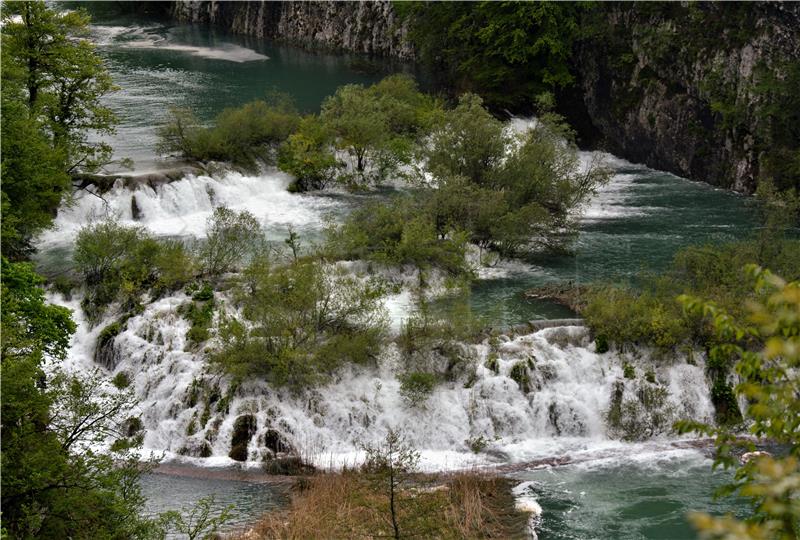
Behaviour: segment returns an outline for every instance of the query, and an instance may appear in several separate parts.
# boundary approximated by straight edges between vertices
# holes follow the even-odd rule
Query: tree
[[[561,118],[544,109],[537,123],[523,134],[513,135],[484,108],[481,98],[473,94],[463,94],[454,110],[446,112],[444,122],[434,128],[425,151],[426,182],[435,192],[430,198],[429,211],[434,214],[438,232],[444,236],[454,229],[468,232],[472,242],[483,248],[491,248],[505,255],[516,255],[541,249],[559,251],[566,249],[577,234],[577,210],[609,177],[609,172],[598,162],[593,162],[585,169],[581,166],[572,133]],[[552,100],[541,99],[542,104]]]
[[[332,151],[331,144],[332,135],[326,125],[321,122],[317,116],[310,115],[303,118],[300,122],[298,131],[289,136],[285,143],[279,149],[277,162],[280,169],[296,177],[289,190],[299,192],[323,189],[336,178],[343,165],[336,157]]]
[[[358,85],[346,85],[341,87],[323,103],[320,119],[333,136],[333,143],[336,148],[345,152],[349,158],[349,174],[347,179],[351,184],[360,185],[386,180],[392,174],[400,174],[402,165],[410,163],[417,143],[436,120],[441,107],[438,101],[421,93],[413,79],[404,75],[393,75],[368,88]]]
[[[49,8],[43,1],[5,2],[3,20],[3,46],[7,51],[6,59],[15,67],[14,76],[20,78],[26,95],[29,117],[39,120],[45,125],[52,147],[64,153],[67,173],[80,169],[92,171],[107,162],[112,150],[106,143],[88,139],[89,131],[105,135],[113,131],[116,120],[110,109],[102,104],[102,96],[115,89],[100,57],[96,55],[94,47],[85,37],[88,33],[89,17],[81,10],[64,12]]]
[[[26,257],[33,251],[32,242],[39,233],[52,225],[54,211],[59,205],[63,195],[71,186],[69,177],[64,170],[63,155],[59,152],[53,151],[40,121],[29,117],[24,102],[10,98],[4,81],[2,96],[2,159],[1,163],[2,189],[2,241],[4,254],[16,260]]]
[[[160,138],[159,149],[162,153],[176,152],[185,158],[201,161],[217,160],[229,162],[249,172],[256,172],[261,164],[274,162],[274,149],[297,130],[300,118],[290,101],[283,100],[256,100],[235,108],[227,108],[217,115],[211,127],[203,126],[190,110],[174,108],[170,110],[171,119],[157,130]]]
[[[452,3],[420,2],[406,3],[398,6],[410,19],[411,39],[417,47],[421,62],[427,65],[445,86],[460,92],[469,91],[482,95],[496,111],[503,108],[518,109],[528,106],[532,97],[544,91],[551,91],[571,85],[574,79],[569,60],[572,54],[574,40],[579,36],[578,17],[581,11],[587,9],[585,5],[569,3],[508,2],[481,1]]]
[[[129,395],[106,391],[104,382],[96,376],[85,379],[44,369],[45,362],[56,362],[65,357],[70,337],[76,328],[66,308],[45,304],[41,278],[26,263],[11,263],[2,259],[2,354],[0,372],[2,379],[2,499],[4,531],[17,538],[151,538],[159,534],[155,523],[141,516],[144,501],[140,494],[139,479],[142,469],[129,450],[138,443],[129,421],[132,402]],[[116,438],[115,453],[97,452],[95,444],[109,437]]]
[[[800,400],[798,396],[797,373],[800,368],[800,282],[787,282],[768,271],[751,264],[747,270],[754,279],[758,300],[749,305],[750,314],[746,323],[739,322],[713,303],[686,295],[679,298],[686,309],[703,315],[713,321],[715,343],[711,352],[732,359],[739,381],[734,390],[737,396],[747,399],[746,414],[751,423],[749,430],[754,436],[784,446],[786,453],[778,458],[761,453],[741,464],[732,451],[736,447],[742,447],[751,452],[756,449],[751,441],[741,439],[724,427],[715,427],[689,422],[679,423],[681,431],[694,431],[714,436],[716,448],[715,465],[736,468],[735,481],[724,490],[725,494],[737,493],[753,502],[754,514],[743,522],[730,517],[717,518],[704,514],[694,514],[691,519],[704,538],[771,539],[796,539],[800,534]]]
[[[200,256],[204,272],[211,276],[216,276],[244,265],[248,256],[260,245],[263,235],[260,224],[254,215],[247,211],[236,212],[224,206],[214,208],[213,214],[208,218],[206,228],[206,238],[200,250]]]
[[[463,177],[480,186],[484,186],[488,180],[487,176],[494,167],[498,166],[503,157],[506,148],[511,141],[502,122],[493,117],[483,106],[483,101],[478,95],[466,93],[460,96],[456,108],[447,113],[445,122],[432,132],[429,150],[426,155],[426,167],[436,178]]]
[[[43,1],[3,2],[2,29],[2,231],[4,255],[20,260],[32,252],[32,242],[39,233],[50,226],[64,193],[70,189],[70,175],[81,169],[91,171],[108,161],[111,147],[95,138],[88,140],[89,130],[101,135],[112,132],[115,120],[110,110],[101,103],[102,96],[113,90],[110,78],[91,44],[83,38],[88,33],[88,18],[80,11],[61,12],[47,6]]]

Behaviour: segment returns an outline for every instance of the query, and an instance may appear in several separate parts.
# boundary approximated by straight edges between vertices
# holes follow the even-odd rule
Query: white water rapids
[[[257,424],[248,446],[248,462],[257,463],[268,453],[266,440],[278,436],[304,457],[324,467],[358,460],[361,444],[381,441],[389,428],[400,428],[421,451],[426,469],[458,468],[476,464],[521,462],[552,457],[652,451],[653,446],[620,442],[606,425],[613,395],[623,390],[622,402],[635,403],[646,385],[667,390],[666,398],[651,417],[634,407],[627,412],[644,424],[644,431],[659,441],[668,441],[665,427],[681,417],[710,421],[713,413],[702,362],[694,366],[681,357],[649,361],[647,351],[638,351],[636,359],[616,353],[597,354],[583,327],[561,327],[508,338],[494,344],[499,366],[497,374],[484,366],[491,351],[488,341],[464,349],[475,374],[469,385],[464,377],[439,385],[423,406],[412,407],[401,399],[397,377],[403,369],[395,346],[386,347],[377,368],[344,370],[332,383],[300,395],[254,383],[243,385],[232,394],[226,410],[218,410],[213,402],[205,412],[209,394],[226,395],[228,380],[208,372],[203,353],[187,350],[186,333],[190,326],[176,311],[189,298],[182,294],[156,300],[130,320],[114,341],[114,363],[108,367],[110,377],[123,371],[132,381],[145,430],[144,449],[201,464],[230,464],[231,439],[237,417],[252,415]],[[42,238],[39,249],[66,246],[86,222],[111,216],[124,223],[144,225],[157,235],[201,235],[209,215],[218,204],[251,211],[259,218],[269,238],[284,238],[287,225],[305,232],[319,231],[327,214],[346,212],[347,201],[340,197],[288,194],[289,177],[273,170],[256,177],[231,172],[221,177],[192,176],[153,188],[145,184],[132,191],[119,182],[106,194],[78,191],[71,205],[60,210],[54,228]],[[79,326],[66,362],[70,369],[92,369],[98,333],[113,320],[112,316],[91,329],[81,314],[78,300],[53,299],[72,308]],[[626,180],[621,174],[589,205],[590,216],[604,207],[604,193],[613,200]],[[408,311],[411,301],[406,291],[391,298],[387,308],[396,323]],[[516,362],[526,362],[531,384],[527,394],[508,375]],[[623,379],[623,361],[638,366],[636,380]],[[644,370],[650,364],[658,384],[644,382]],[[192,387],[200,388],[191,399]]]

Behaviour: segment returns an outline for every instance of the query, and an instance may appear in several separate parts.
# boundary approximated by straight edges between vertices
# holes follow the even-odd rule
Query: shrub
[[[609,351],[608,339],[605,334],[598,334],[595,339],[596,349],[596,353],[601,354],[605,353]]]
[[[179,289],[188,283],[194,278],[196,271],[196,263],[193,256],[182,241],[170,239],[159,240],[160,248],[153,259],[155,269],[158,275],[156,285],[160,291],[171,292]]]
[[[324,267],[321,263],[310,259],[301,259],[283,267],[271,267],[256,261],[247,270],[238,288],[237,301],[244,319],[223,316],[219,331],[221,345],[212,355],[211,360],[237,378],[260,377],[278,385],[301,387],[324,378],[347,362],[362,364],[372,361],[382,346],[386,325],[386,318],[382,303],[383,288],[377,283],[364,282],[337,269]]]
[[[128,387],[131,382],[129,377],[127,373],[123,372],[119,372],[114,376],[112,380],[112,384],[119,389],[123,389]]]
[[[332,136],[328,128],[316,116],[307,116],[301,120],[298,131],[290,136],[279,149],[277,163],[280,169],[296,177],[295,181],[288,187],[291,192],[300,192],[323,189],[335,179],[343,165],[335,156],[330,145]]]
[[[634,379],[635,377],[635,370],[634,366],[626,362],[624,363],[623,364],[623,374],[624,378],[629,379]]]
[[[426,132],[436,117],[440,106],[437,101],[419,92],[413,79],[404,75],[393,75],[368,88],[358,85],[346,85],[341,87],[323,103],[319,119],[333,136],[332,141],[335,147],[343,151],[347,157],[348,173],[341,179],[356,187],[387,179],[391,175],[402,175],[401,166],[411,161],[415,144]]]
[[[216,208],[207,221],[206,230],[206,238],[200,250],[200,257],[203,269],[206,274],[213,277],[236,269],[253,254],[263,241],[263,234],[260,224],[254,215],[247,211],[236,212],[224,206]]]
[[[368,260],[390,265],[415,265],[420,271],[430,268],[439,268],[455,276],[470,275],[465,259],[466,239],[462,234],[455,233],[446,238],[438,235],[432,222],[412,199],[401,196],[388,203],[368,204],[354,211],[340,227],[328,229],[327,249],[333,255],[340,258]]]
[[[209,339],[210,335],[209,330],[211,326],[215,304],[213,297],[210,300],[189,302],[180,306],[178,312],[192,323],[186,337],[188,341],[192,343],[200,343]]]
[[[437,383],[438,378],[434,373],[418,372],[412,372],[399,376],[401,382],[400,393],[402,397],[409,406],[416,407],[422,405],[429,397],[433,391]]]
[[[497,374],[499,373],[499,368],[498,355],[495,353],[490,353],[484,365],[488,369]]]
[[[445,114],[445,121],[434,129],[429,144],[425,146],[426,167],[435,185],[432,210],[436,215],[437,233],[446,234],[453,230],[467,231],[472,242],[507,255],[514,255],[541,249],[562,250],[576,237],[577,225],[573,210],[588,199],[609,177],[608,170],[594,162],[585,170],[580,164],[572,133],[561,118],[551,113],[543,114],[535,126],[522,135],[513,135],[484,108],[481,98],[473,94],[463,94],[455,108]]]
[[[181,242],[170,240],[155,240],[145,228],[124,226],[114,221],[103,221],[86,226],[80,230],[76,239],[73,261],[87,288],[87,293],[81,304],[91,321],[98,319],[107,305],[119,300],[125,309],[130,310],[137,308],[141,294],[152,287],[156,293],[170,291],[180,287],[193,276],[194,261]]]
[[[681,293],[709,297],[738,321],[746,317],[746,305],[756,296],[748,287],[742,268],[749,262],[766,257],[790,279],[800,279],[800,242],[779,236],[771,242],[770,250],[762,250],[762,240],[749,240],[716,246],[692,246],[679,251],[668,269],[658,276],[643,275],[639,277],[640,289],[611,286],[595,286],[588,291],[585,305],[581,313],[598,338],[605,337],[608,343],[623,348],[629,345],[650,345],[663,350],[676,350],[682,347],[703,346],[711,336],[711,322],[700,313],[684,311],[675,298]]]
[[[184,157],[201,161],[215,160],[230,162],[250,171],[255,170],[260,163],[272,161],[271,153],[276,145],[286,140],[298,127],[300,120],[299,116],[291,105],[286,103],[270,104],[263,100],[257,100],[236,108],[229,108],[217,115],[211,127],[203,127],[189,110],[172,109],[170,121],[159,129],[160,143],[159,148],[161,152],[177,152]]]

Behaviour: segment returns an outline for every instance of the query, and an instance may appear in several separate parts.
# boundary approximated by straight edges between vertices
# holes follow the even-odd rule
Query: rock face
[[[312,49],[356,52],[406,60],[414,59],[414,50],[407,37],[408,27],[395,12],[390,1],[361,1],[355,2],[253,1],[249,2],[199,1],[176,1],[172,8],[172,16],[180,21],[210,24],[224,28],[235,33],[264,38]]]
[[[604,29],[598,37],[579,43],[574,56],[585,106],[605,148],[628,159],[684,176],[743,192],[752,192],[758,179],[765,152],[776,141],[770,140],[770,117],[763,112],[768,100],[757,87],[766,77],[782,78],[786,63],[800,59],[800,3],[746,3],[731,11],[728,4],[704,3],[667,9],[648,9],[640,4],[606,4],[599,22]]]

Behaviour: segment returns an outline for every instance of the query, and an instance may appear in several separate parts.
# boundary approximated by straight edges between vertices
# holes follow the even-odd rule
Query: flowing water
[[[584,328],[555,328],[464,348],[476,369],[446,374],[453,380],[438,387],[422,406],[409,406],[399,392],[397,351],[388,346],[377,368],[344,371],[337,380],[301,398],[253,382],[231,396],[228,409],[205,408],[204,396],[227,393],[227,382],[207,375],[203,360],[184,343],[188,324],[175,311],[187,298],[182,293],[156,301],[130,320],[116,340],[105,367],[110,375],[127,372],[140,400],[139,411],[146,428],[145,448],[194,465],[232,465],[228,454],[236,418],[250,415],[258,425],[248,447],[249,467],[257,467],[276,437],[322,467],[358,461],[360,443],[379,441],[390,427],[400,427],[421,447],[425,470],[468,467],[513,468],[513,474],[542,508],[539,538],[693,538],[685,518],[685,510],[739,511],[740,502],[711,502],[710,491],[729,477],[712,471],[703,452],[670,437],[667,426],[680,417],[709,420],[712,415],[702,358],[652,359],[649,351],[597,354]],[[345,82],[370,83],[392,69],[353,57],[312,54],[189,26],[108,16],[94,25],[94,36],[120,90],[107,100],[123,121],[112,141],[117,157],[133,157],[138,171],[169,166],[155,154],[155,129],[170,105],[191,107],[205,121],[222,109],[259,96],[270,86],[295,96],[301,108],[315,111],[323,97]],[[470,297],[476,311],[501,326],[538,318],[569,317],[569,310],[544,302],[529,302],[521,295],[527,288],[551,282],[628,281],[638,270],[662,270],[680,246],[741,238],[754,228],[754,216],[745,199],[710,187],[606,156],[616,175],[585,208],[575,256],[502,263],[483,272]],[[105,215],[145,226],[161,236],[200,236],[213,207],[223,204],[255,213],[270,240],[280,241],[290,225],[310,239],[318,237],[327,216],[339,219],[369,196],[387,197],[391,190],[369,195],[337,193],[294,195],[285,192],[290,178],[278,171],[257,175],[192,176],[155,188],[126,189],[120,184],[104,195],[82,190],[57,216],[55,229],[42,236],[39,263],[48,274],[62,270],[79,227]],[[237,505],[248,521],[280,499],[270,487],[221,479],[178,479],[154,474],[143,481],[153,511],[187,504],[211,492]],[[92,328],[81,317],[78,299],[52,298],[74,309],[79,327],[66,363],[72,369],[91,369],[97,336],[108,320]],[[621,427],[609,427],[609,412],[615,403],[626,405],[626,426],[650,437],[642,443],[620,443]],[[652,368],[658,384],[622,378],[623,362]],[[396,318],[406,314],[409,298],[400,294],[389,307]],[[524,385],[510,375],[521,364],[529,377]],[[207,414],[207,421],[189,436],[188,425]],[[647,394],[655,405],[644,411],[641,396]],[[543,468],[556,456],[566,464]],[[189,397],[199,387],[200,400]]]

